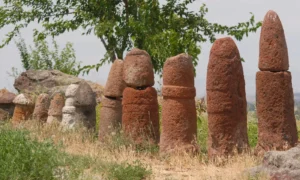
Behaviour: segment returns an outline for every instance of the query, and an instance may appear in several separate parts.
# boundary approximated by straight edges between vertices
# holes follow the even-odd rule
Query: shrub
[[[30,140],[28,132],[20,130],[14,130],[7,128],[0,128],[0,148],[1,146],[0,155],[0,175],[1,179],[55,179],[60,176],[64,173],[59,169],[62,164],[63,160],[59,151],[50,141],[43,142],[39,142],[36,140]]]
[[[126,163],[124,162],[120,164],[117,164],[115,163],[108,166],[107,177],[108,179],[121,180],[140,180],[144,179],[152,173],[151,170],[146,167],[140,161],[136,161],[132,164]]]

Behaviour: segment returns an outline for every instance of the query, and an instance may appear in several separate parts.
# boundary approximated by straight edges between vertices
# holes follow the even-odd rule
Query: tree
[[[72,44],[68,42],[64,48],[60,52],[58,45],[54,39],[52,39],[53,50],[52,51],[45,39],[41,40],[34,38],[34,48],[29,45],[29,52],[24,40],[20,35],[19,40],[15,42],[20,52],[22,63],[23,68],[27,70],[30,69],[38,70],[45,69],[54,69],[59,70],[62,72],[76,76],[77,76],[81,73],[80,67],[80,63],[76,61],[76,57],[74,49]]]
[[[227,34],[240,40],[251,32],[255,32],[261,26],[261,22],[255,22],[253,13],[249,21],[240,23],[234,26],[227,26],[209,22],[205,17],[208,10],[205,5],[201,6],[198,12],[191,11],[186,7],[196,0],[166,0],[166,3],[162,4],[157,0],[36,0],[32,1],[28,0],[4,0],[4,6],[0,7],[0,28],[9,25],[15,26],[8,34],[1,47],[9,43],[19,29],[23,28],[36,21],[44,26],[42,31],[35,31],[34,35],[40,39],[44,39],[47,35],[56,36],[64,33],[67,31],[82,30],[85,35],[89,34],[93,32],[102,42],[106,50],[106,54],[97,65],[84,66],[84,69],[88,71],[94,68],[98,69],[104,62],[111,62],[118,58],[122,59],[124,53],[134,47],[146,50],[150,54],[156,72],[161,72],[165,60],[169,57],[185,52],[192,56],[195,67],[198,61],[198,55],[201,53],[200,44],[207,41],[214,42],[216,34]]]

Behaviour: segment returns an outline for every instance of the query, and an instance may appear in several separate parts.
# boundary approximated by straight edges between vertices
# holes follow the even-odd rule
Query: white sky
[[[298,60],[300,57],[300,48],[297,42],[300,42],[300,0],[294,0],[284,1],[282,0],[198,0],[189,8],[193,10],[198,10],[202,3],[205,2],[209,10],[206,18],[211,22],[215,22],[226,25],[233,25],[239,22],[246,21],[250,18],[249,12],[253,12],[257,21],[263,20],[264,16],[268,10],[272,9],[277,12],[282,22],[285,32],[289,53],[290,71],[292,71],[294,92],[300,92],[300,81],[296,78],[300,76],[300,63]],[[66,42],[73,42],[78,61],[82,61],[82,65],[96,64],[104,54],[105,50],[99,39],[92,35],[86,36],[82,36],[80,31],[63,34],[55,39],[62,48]],[[249,97],[255,95],[255,75],[258,70],[258,45],[260,33],[260,28],[257,33],[253,34],[239,42],[236,41],[240,54],[245,60],[243,64],[244,72],[246,83],[246,92]],[[12,43],[0,50],[0,88],[6,88],[13,90],[13,79],[6,74],[14,67],[21,69],[21,63],[18,51],[13,41]],[[206,73],[207,65],[209,57],[209,52],[212,44],[206,43],[202,45],[202,52],[199,56],[199,62],[197,68],[197,75],[195,82],[198,97],[205,95]],[[91,71],[89,75],[83,78],[97,82],[104,85],[106,81],[111,64],[99,68],[99,72]],[[32,44],[32,29],[37,28],[38,24],[32,24],[30,27],[21,31],[23,37],[27,44]],[[0,41],[4,39],[5,35],[10,29],[10,27],[0,29]],[[4,1],[0,0],[0,6]]]

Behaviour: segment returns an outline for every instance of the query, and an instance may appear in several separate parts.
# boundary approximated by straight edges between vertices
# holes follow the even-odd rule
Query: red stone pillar
[[[118,60],[115,60],[110,70],[110,71],[104,91],[104,96],[105,96],[102,101],[102,106],[100,111],[99,138],[100,141],[104,141],[106,137],[110,136],[114,134],[118,133],[119,130],[121,126],[122,116],[122,97],[123,91],[126,85],[123,79],[123,60],[122,60],[116,59]]]
[[[47,94],[44,93],[39,95],[36,101],[34,110],[33,115],[33,119],[42,122],[46,122],[48,117],[48,112],[50,104],[50,98],[48,94]]]
[[[163,97],[162,112],[162,130],[160,142],[160,152],[163,153],[180,152],[184,151],[189,152],[194,152],[198,150],[198,146],[196,145],[197,123],[196,111],[195,102],[196,91],[194,85],[194,69],[191,57],[186,54],[181,54],[174,57],[168,58],[164,65],[163,72],[163,84],[162,93]]]
[[[153,68],[149,54],[145,51],[135,48],[126,55],[124,62],[123,78],[125,82],[128,87],[124,89],[123,96],[123,106],[122,127],[126,135],[131,137],[137,145],[144,142],[142,141],[148,141],[158,143],[159,139],[159,118],[158,109],[157,94],[155,89],[150,86],[154,86],[154,75]]]
[[[268,11],[264,19],[261,32],[259,51],[259,68],[261,71],[257,72],[256,79],[256,89],[258,125],[258,143],[255,152],[259,154],[265,151],[273,150],[284,150],[294,146],[298,140],[296,122],[294,114],[294,99],[291,78],[291,73],[287,71],[289,67],[288,52],[283,28],[279,16],[273,11]]]
[[[211,48],[207,73],[206,89],[207,93],[207,107],[209,131],[208,144],[208,153],[211,158],[218,156],[225,156],[233,154],[235,152],[239,153],[248,148],[247,123],[247,107],[245,91],[245,84],[241,60],[238,49],[234,42],[231,38],[227,37],[228,38],[221,38],[216,40]]]

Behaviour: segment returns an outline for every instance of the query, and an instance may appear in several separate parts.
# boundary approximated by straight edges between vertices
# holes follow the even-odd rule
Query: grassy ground
[[[256,177],[249,177],[244,171],[248,168],[255,166],[262,160],[250,153],[232,157],[224,163],[217,163],[209,162],[206,152],[207,128],[207,120],[206,115],[198,116],[198,140],[201,147],[201,153],[196,156],[183,155],[165,156],[160,156],[158,152],[158,147],[154,146],[147,146],[142,149],[132,146],[130,141],[120,135],[114,137],[110,142],[103,144],[98,142],[95,132],[90,132],[82,128],[70,131],[63,131],[59,129],[57,125],[45,126],[33,121],[28,121],[20,125],[17,129],[12,127],[7,123],[0,127],[0,147],[2,147],[0,153],[0,176],[3,179],[115,179],[120,180],[159,179],[178,180],[176,179],[231,180],[266,179],[266,176]],[[249,140],[251,147],[255,146],[257,139],[257,125],[255,120],[248,122],[248,130]]]

